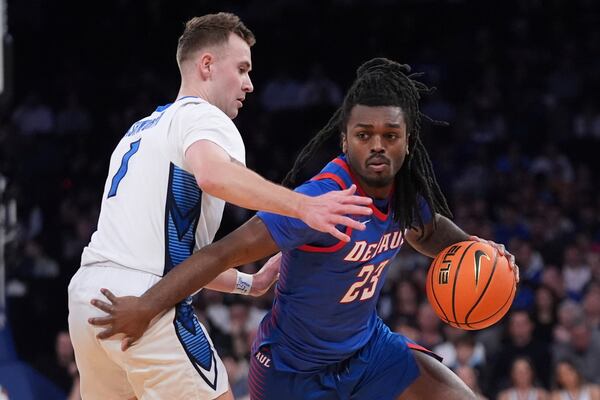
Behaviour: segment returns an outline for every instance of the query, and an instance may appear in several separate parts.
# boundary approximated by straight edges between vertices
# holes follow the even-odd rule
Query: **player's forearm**
[[[204,247],[174,268],[142,296],[142,302],[146,312],[150,318],[171,307],[210,283],[220,274],[230,268],[259,260],[276,253],[278,249],[265,226],[259,218],[254,217],[242,226],[219,241]]]
[[[237,271],[233,269],[228,269],[220,274],[212,281],[205,286],[205,288],[217,291],[226,293],[230,293],[234,291],[237,278]]]
[[[184,261],[174,268],[157,283],[141,296],[142,303],[146,309],[142,310],[145,311],[151,319],[162,311],[168,309],[205,286],[217,277],[220,273],[229,268],[228,263],[222,258],[218,257],[213,248],[207,246]]]
[[[468,240],[469,235],[460,228],[451,220],[436,213],[435,217],[436,219],[435,229],[432,224],[430,230],[425,229],[425,235],[421,236],[412,232],[407,235],[407,239],[411,246],[421,253],[433,258],[442,250],[452,244],[462,241]]]
[[[263,178],[253,171],[237,163],[224,161],[212,166],[212,172],[201,178],[200,185],[203,191],[228,202],[247,209],[266,211],[283,215],[299,218],[301,214],[302,200],[306,196],[292,191],[282,186],[273,183]]]

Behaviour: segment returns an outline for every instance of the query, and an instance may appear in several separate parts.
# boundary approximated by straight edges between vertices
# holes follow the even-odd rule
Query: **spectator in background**
[[[536,157],[533,161],[530,168],[530,173],[534,175],[539,175],[543,176],[547,179],[554,181],[559,185],[574,182],[575,174],[572,164],[566,155],[560,152],[556,144],[552,143],[547,143],[543,149],[543,153]]]
[[[496,224],[495,233],[495,238],[498,243],[510,244],[511,239],[516,238],[524,240],[529,239],[530,235],[529,229],[521,219],[515,207],[506,204],[501,210],[499,222]]]
[[[10,400],[7,390],[5,389],[0,385],[0,400]]]
[[[57,333],[55,340],[54,354],[53,357],[43,357],[38,360],[35,365],[36,369],[48,378],[68,395],[68,400],[73,400],[80,399],[79,386],[79,375],[75,361],[74,352],[70,337],[68,331],[64,330]]]
[[[530,314],[524,310],[514,310],[508,315],[507,320],[508,325],[507,334],[498,353],[492,356],[488,365],[492,370],[488,377],[490,378],[490,386],[495,386],[496,390],[508,384],[509,382],[510,366],[516,358],[525,356],[532,360],[535,370],[539,372],[539,376],[543,385],[547,387],[549,383],[549,372],[547,367],[551,361],[549,345],[543,342],[534,339],[533,333],[534,327]]]
[[[224,349],[231,349],[232,345],[231,337],[228,333],[229,315],[229,311],[227,306],[224,301],[224,295],[220,292],[209,290],[203,290],[197,297],[195,309],[200,321],[206,322],[206,326],[212,340],[217,350]]]
[[[22,103],[16,107],[12,115],[12,121],[17,128],[19,133],[27,136],[52,133],[55,126],[55,116],[53,111],[47,104],[43,103],[40,94],[35,92],[32,92],[27,95]]]
[[[467,366],[460,366],[454,371],[458,376],[475,394],[477,399],[482,400],[488,400],[482,393],[479,383],[479,379],[478,372],[474,368]]]
[[[526,309],[533,309],[535,301],[535,290],[541,280],[544,263],[540,253],[533,249],[529,240],[522,240],[518,238],[513,238],[510,243],[510,249],[516,249],[515,256],[518,262],[525,266],[523,269],[524,273],[521,279],[520,284],[513,303],[513,308]]]
[[[588,288],[583,300],[583,307],[585,314],[585,318],[589,325],[596,331],[600,331],[600,282],[596,281],[592,281]]]
[[[258,328],[258,323],[255,325],[251,323],[250,312],[251,314],[251,306],[248,301],[237,299],[234,303],[229,306],[229,333],[232,339],[232,347],[233,353],[237,359],[248,359],[249,357],[248,336]]]
[[[477,369],[479,373],[485,361],[485,349],[482,343],[476,340],[474,335],[461,329],[445,324],[443,329],[446,339],[443,343],[433,348],[434,352],[443,358],[442,362],[451,369],[456,370],[459,366],[466,365]]]
[[[402,279],[397,284],[394,293],[394,302],[393,306],[394,310],[394,315],[401,317],[415,318],[419,309],[419,304],[421,301],[421,296],[418,288],[412,280],[406,279]]]
[[[497,400],[544,400],[548,399],[548,393],[543,389],[538,386],[537,387],[535,370],[530,359],[526,357],[518,357],[513,360],[510,368],[511,386],[499,393]]]
[[[424,302],[419,305],[417,316],[417,322],[420,332],[418,343],[426,348],[431,349],[435,347],[443,342],[443,337],[441,333],[441,321],[434,311],[429,302]]]
[[[72,90],[67,96],[65,107],[59,110],[57,118],[57,132],[61,134],[89,134],[91,129],[92,123],[90,113],[80,102],[78,94]]]
[[[477,343],[473,335],[467,332],[455,339],[454,344],[456,351],[456,364],[453,369],[459,368],[462,366],[468,366],[474,368],[479,373],[485,361],[484,355],[481,351],[483,350],[481,344]]]
[[[591,280],[591,271],[585,260],[584,253],[580,247],[574,244],[570,244],[565,249],[563,255],[563,262],[562,273],[565,286],[568,296],[577,301],[581,301],[585,285]]]
[[[511,249],[515,249],[515,255],[517,262],[520,267],[520,272],[521,284],[528,283],[535,287],[541,283],[544,260],[540,252],[533,248],[532,243],[528,240],[522,240],[515,247],[511,242]]]
[[[29,280],[34,279],[50,279],[58,277],[59,273],[60,273],[59,264],[47,254],[41,243],[37,240],[29,240],[25,245],[23,262],[19,268],[19,273],[25,278]]]
[[[560,303],[558,310],[558,324],[555,325],[553,333],[553,341],[557,344],[568,343],[570,340],[570,331],[577,321],[584,318],[584,312],[580,304],[570,299],[567,299]]]
[[[510,142],[507,151],[499,156],[495,164],[495,167],[498,172],[506,177],[513,176],[521,172],[529,170],[531,161],[527,155],[523,153],[520,143],[516,141]]]
[[[553,291],[548,286],[542,285],[535,290],[535,301],[533,313],[535,326],[534,335],[537,339],[549,343],[553,341],[553,330],[557,322],[557,299]]]
[[[391,324],[392,330],[396,333],[403,335],[415,342],[418,342],[420,334],[419,329],[414,319],[405,317],[399,317]]]
[[[593,280],[597,282],[600,282],[600,253],[598,252],[589,252],[587,256],[587,261],[589,265]],[[600,231],[599,233],[599,237],[597,238],[597,242],[600,242]]]
[[[582,370],[573,360],[567,358],[557,361],[555,368],[555,382],[557,389],[552,392],[551,400],[600,400],[600,386],[593,384],[587,384],[586,380],[581,372]]]
[[[566,343],[557,343],[553,350],[554,358],[557,361],[568,358],[580,366],[580,372],[587,381],[594,383],[600,384],[600,331],[594,331],[584,318],[579,317],[570,329],[570,340]]]
[[[550,288],[554,294],[558,299],[563,299],[566,294],[562,277],[560,270],[556,266],[550,265],[546,265],[542,274],[542,284]]]

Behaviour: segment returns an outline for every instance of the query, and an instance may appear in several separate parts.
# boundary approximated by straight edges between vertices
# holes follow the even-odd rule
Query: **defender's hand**
[[[372,202],[372,198],[353,195],[356,191],[356,185],[352,185],[349,189],[329,192],[315,197],[307,197],[301,209],[299,218],[312,228],[316,230],[330,234],[336,238],[345,242],[350,241],[350,237],[336,228],[336,225],[344,225],[353,229],[362,230],[366,229],[366,225],[347,216],[348,215],[372,215],[372,209],[368,207]]]

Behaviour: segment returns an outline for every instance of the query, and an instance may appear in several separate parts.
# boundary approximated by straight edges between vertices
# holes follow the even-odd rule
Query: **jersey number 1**
[[[118,188],[121,181],[127,173],[128,169],[128,164],[131,157],[139,150],[141,139],[138,140],[130,144],[130,148],[124,155],[121,161],[121,165],[115,175],[113,176],[110,189],[107,198],[114,197],[117,193]]]
[[[378,281],[385,267],[389,262],[391,260],[385,260],[376,267],[372,264],[363,266],[358,274],[358,278],[362,278],[362,279],[352,284],[344,296],[340,301],[340,303],[349,303],[354,301],[360,296],[360,300],[366,300],[372,297],[375,293]]]

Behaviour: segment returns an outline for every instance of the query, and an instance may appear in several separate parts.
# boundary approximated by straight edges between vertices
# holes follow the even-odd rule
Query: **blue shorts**
[[[317,372],[311,373],[298,373],[277,371],[272,362],[270,346],[263,346],[251,356],[249,379],[249,387],[252,400],[269,400],[273,399],[296,400],[335,400],[346,399],[375,400],[396,399],[419,375],[419,370],[411,349],[427,350],[415,344],[405,337],[391,332],[387,326],[381,322],[369,342],[351,357],[341,362],[328,366]]]

